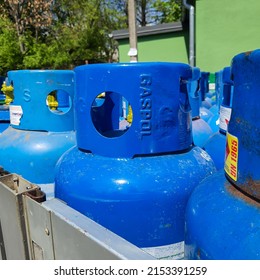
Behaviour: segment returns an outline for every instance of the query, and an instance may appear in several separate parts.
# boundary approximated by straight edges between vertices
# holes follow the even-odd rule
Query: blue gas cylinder
[[[219,118],[220,104],[222,103],[221,98],[222,100],[222,77],[223,73],[221,72],[224,70],[221,70],[215,73],[215,89],[214,94],[215,102],[209,110],[212,114],[207,121],[213,132],[215,133],[219,131]]]
[[[209,72],[204,72],[202,71],[200,76],[199,83],[199,89],[198,94],[199,92],[200,108],[200,117],[207,122],[213,115],[213,113],[209,110],[211,106],[211,104],[206,101],[205,102],[206,95],[209,91]]]
[[[63,90],[73,101],[74,89],[74,72],[67,70],[19,70],[8,72],[8,83],[13,86],[14,101],[9,105],[10,115],[10,125],[0,136],[0,165],[10,172],[19,174],[31,182],[39,184],[54,183],[54,170],[56,163],[61,155],[68,149],[75,145],[74,118],[72,106],[66,113],[57,110],[57,105],[56,96],[58,90]]]
[[[191,80],[187,85],[189,100],[192,112],[192,125],[193,141],[196,146],[203,147],[213,133],[212,129],[210,127],[207,122],[200,117],[200,108],[199,110],[200,105],[199,92],[198,93],[199,85],[200,72],[199,68],[195,67],[194,66],[193,72],[195,73],[194,75],[194,79]]]
[[[209,110],[212,114],[212,115],[208,120],[208,122],[210,126],[213,130],[214,132],[218,131],[219,116],[219,112],[221,100],[222,84],[222,71],[224,70],[219,70],[221,71],[215,72],[215,89],[214,93],[216,101],[216,102]]]
[[[201,74],[200,82],[201,100],[201,106],[210,110],[213,105],[216,104],[215,86],[215,82],[213,76],[215,76],[211,73],[202,71]]]
[[[158,258],[183,258],[184,222],[184,212],[187,200],[193,188],[204,178],[215,172],[214,164],[208,155],[201,148],[192,146],[192,130],[190,106],[188,99],[187,90],[182,91],[182,84],[186,84],[193,74],[192,69],[189,65],[179,63],[142,62],[134,63],[88,65],[75,68],[76,86],[75,106],[77,147],[72,148],[61,157],[56,167],[55,184],[55,196],[82,213],[119,235]],[[122,100],[127,102],[130,111],[125,120],[128,124],[122,129],[120,125],[124,106]],[[103,102],[95,100],[103,96]]]
[[[209,78],[210,74],[211,73],[202,71],[201,73],[200,82],[201,102],[201,106],[206,108],[209,109],[212,105],[210,101],[210,97],[209,99],[207,95],[209,92]]]
[[[188,202],[186,212],[185,253],[185,258],[190,259],[213,259],[217,260],[224,259],[260,260],[260,248],[258,245],[260,242],[260,212],[259,193],[260,159],[259,152],[260,126],[259,119],[260,115],[259,106],[259,99],[260,83],[259,79],[260,67],[260,50],[254,50],[256,51],[238,54],[234,57],[231,64],[231,75],[233,82],[233,98],[231,118],[228,127],[225,161],[225,165],[224,169],[206,179],[193,191]]]
[[[225,151],[226,145],[226,133],[232,110],[233,86],[233,82],[231,79],[230,67],[225,67],[222,72],[222,80],[223,86],[221,87],[223,91],[220,95],[222,96],[222,102],[220,107],[219,122],[218,126],[219,130],[213,134],[208,140],[204,146],[204,150],[210,155],[214,162],[218,170],[224,168]]]
[[[202,106],[200,108],[200,117],[207,122],[209,121],[212,116],[214,116],[214,114],[208,109]]]
[[[210,109],[208,110],[212,110],[215,107],[218,102],[218,98],[216,94],[216,73],[209,73],[208,84],[208,92],[206,94],[205,100],[209,100],[208,101],[211,105]]]

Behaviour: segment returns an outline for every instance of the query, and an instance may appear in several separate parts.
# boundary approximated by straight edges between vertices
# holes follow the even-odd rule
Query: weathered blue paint
[[[260,247],[256,244],[260,244],[260,204],[254,200],[244,195],[233,186],[226,178],[222,169],[213,175],[205,179],[193,192],[188,202],[185,220],[186,225],[185,244],[185,259],[236,260],[247,260],[260,259]]]
[[[67,114],[58,114],[52,113],[46,103],[46,99],[48,94],[54,91],[61,90],[65,91],[73,100],[74,82],[74,72],[70,70],[17,70],[8,72],[8,84],[13,82],[14,90],[14,94],[15,98],[12,105],[22,106],[22,108],[25,113],[22,117],[19,125],[12,124],[13,128],[28,130],[61,132],[73,130],[74,126],[73,113],[73,108],[71,108]]]
[[[187,80],[192,78],[192,69],[185,64],[177,63],[139,63],[137,64],[129,63],[127,64],[104,64],[80,66],[75,69],[76,75],[76,89],[80,94],[80,98],[76,96],[75,105],[77,109],[75,114],[76,118],[77,141],[78,147],[84,150],[89,150],[95,154],[107,156],[125,156],[130,157],[140,154],[160,153],[174,151],[180,151],[191,147],[192,142],[191,112],[188,100],[187,93],[181,91],[180,79]],[[118,137],[108,138],[97,132],[95,126],[91,120],[91,106],[96,97],[103,92],[109,93],[105,96],[110,100],[105,108],[106,118],[105,116],[106,125],[105,129],[109,130],[110,125],[112,131],[114,127],[113,120],[118,113],[118,103],[114,101],[116,93],[122,96],[131,104],[134,113],[133,122],[130,129],[126,132],[122,138]],[[100,122],[97,124],[103,128],[104,124]],[[165,95],[161,94],[165,88]],[[119,133],[118,131],[113,131],[114,134]],[[131,149],[127,146],[131,143]],[[89,88],[88,92],[85,88]]]
[[[215,171],[213,163],[209,156],[198,147],[184,153],[155,156],[140,156],[133,158],[119,158],[105,157],[83,152],[75,147],[65,153],[59,161],[57,166],[55,184],[55,196],[77,210],[140,247],[162,246],[183,241],[184,235],[184,213],[187,200],[192,190],[202,179]]]
[[[240,54],[234,57],[231,66],[231,72],[234,83],[234,89],[232,113],[230,123],[227,131],[238,138],[238,151],[237,166],[238,172],[237,181],[234,181],[229,175],[229,179],[238,187],[243,191],[259,199],[260,199],[260,186],[259,182],[260,178],[260,127],[259,93],[260,89],[260,81],[259,77],[260,71],[260,50],[256,50],[254,51]]]
[[[232,112],[228,128],[224,170],[222,170],[206,179],[196,187],[189,199],[186,210],[185,253],[185,258],[190,259],[243,259],[260,260],[260,248],[258,245],[260,242],[260,210],[259,195],[260,191],[259,182],[260,172],[259,168],[260,164],[259,148],[260,130],[259,119],[260,115],[259,106],[259,99],[260,83],[259,79],[260,65],[260,49],[255,51],[239,54],[233,58],[231,65],[231,77],[233,81],[233,89]],[[227,102],[224,91],[223,102]]]
[[[160,249],[164,253],[154,254],[157,258],[179,258],[183,253],[182,245],[184,238],[184,213],[187,199],[195,186],[204,178],[215,172],[214,164],[206,152],[192,144],[191,115],[187,92],[183,87],[189,79],[193,79],[194,75],[192,68],[186,64],[172,63],[132,63],[128,64],[110,64],[82,66],[75,69],[76,81],[76,123],[77,147],[72,148],[63,155],[56,166],[55,187],[55,196],[74,208],[136,245],[154,251]],[[118,130],[115,119],[120,117],[121,99],[110,93],[119,93],[131,104],[133,115],[131,125],[124,133]],[[104,115],[105,124],[101,122],[101,117],[97,113],[97,105],[100,101],[101,111]],[[97,96],[105,91],[105,101],[96,100]],[[91,111],[94,118],[94,125],[91,119]],[[109,133],[103,134],[106,129],[110,129]],[[179,249],[173,246],[179,244]]]
[[[74,88],[74,72],[65,70],[41,70],[19,70],[8,72],[8,81],[13,84],[14,90],[14,100],[10,106],[11,121],[10,125],[0,136],[0,165],[10,172],[19,174],[33,183],[49,183],[54,182],[54,171],[55,165],[60,156],[68,149],[75,145],[75,136],[73,118],[73,107],[66,114],[62,113],[52,113],[46,103],[47,94],[55,90],[66,90],[73,100]]]

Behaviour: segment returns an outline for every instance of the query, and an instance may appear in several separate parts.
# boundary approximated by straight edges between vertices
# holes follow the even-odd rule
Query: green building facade
[[[195,65],[199,67],[202,71],[216,72],[225,67],[230,65],[232,59],[236,54],[260,48],[260,22],[259,18],[260,12],[260,0],[238,0],[234,1],[224,0],[189,0],[195,9],[195,24],[194,28],[195,36]],[[189,24],[177,23],[163,24],[151,27],[139,27],[137,33],[138,37],[138,61],[167,61],[188,63],[189,59]],[[119,62],[127,62],[131,61],[128,55],[129,47],[128,30],[120,30],[113,32],[114,38],[119,42]],[[188,10],[184,10],[188,14]]]
[[[237,0],[233,1],[227,0],[197,0],[195,8],[196,18],[196,65],[206,71],[212,72],[217,71],[226,66],[229,66],[232,59],[236,54],[260,48],[260,22],[259,18],[260,12],[260,0]]]
[[[174,23],[162,24],[154,26],[148,26],[137,28],[138,48],[138,61],[142,62],[153,61],[173,61],[184,62],[188,63],[187,45],[188,35],[188,30],[184,28],[182,22],[176,22]],[[119,45],[119,62],[130,62],[130,57],[128,56],[129,46],[129,34],[128,30],[119,30],[113,32],[113,37],[118,41]]]

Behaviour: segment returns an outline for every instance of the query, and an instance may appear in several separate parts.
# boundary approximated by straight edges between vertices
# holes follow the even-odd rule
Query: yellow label
[[[225,166],[224,168],[228,176],[229,176],[235,181],[237,181],[237,177],[238,169],[237,171],[238,155],[238,138],[228,133],[227,134],[226,139],[226,143],[225,162]]]

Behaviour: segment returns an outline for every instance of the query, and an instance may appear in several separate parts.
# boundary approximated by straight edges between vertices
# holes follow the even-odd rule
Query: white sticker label
[[[230,120],[232,109],[227,107],[221,106],[220,107],[220,117],[219,128],[225,131],[227,131],[227,127]]]
[[[20,125],[20,120],[23,114],[23,111],[21,106],[11,105],[9,106],[10,114],[10,124],[15,125]]]
[[[210,91],[214,91],[215,89],[215,83],[209,83],[209,89]]]

